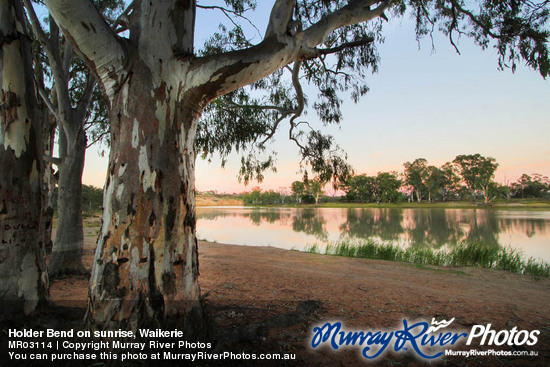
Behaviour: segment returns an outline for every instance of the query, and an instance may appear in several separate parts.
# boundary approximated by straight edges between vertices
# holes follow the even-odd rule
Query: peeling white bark
[[[292,17],[293,7],[295,0],[277,0],[274,5],[272,9],[268,25],[265,36],[265,38],[275,35],[283,35],[287,32],[287,28],[288,24]]]
[[[155,190],[156,175],[157,175],[156,171],[151,170],[148,157],[147,148],[146,146],[141,146],[139,154],[139,161],[138,166],[140,171],[142,187],[145,193],[149,189]]]
[[[13,111],[11,115],[14,119],[2,133],[3,146],[5,150],[12,149],[18,159],[26,151],[31,125],[31,120],[27,108],[27,104],[19,100],[15,101],[11,101]],[[3,71],[6,75],[17,75],[21,73],[21,66],[23,63],[21,52],[21,43],[18,39],[4,46],[2,65]],[[9,99],[19,99],[26,95],[27,89],[24,77],[18,78],[3,78],[2,83],[2,95],[3,103],[10,103]]]
[[[139,127],[139,123],[136,117],[134,120],[134,122],[132,136],[132,148],[137,149],[139,145],[139,134],[140,132]],[[121,174],[119,171],[119,176],[123,175],[124,170]]]

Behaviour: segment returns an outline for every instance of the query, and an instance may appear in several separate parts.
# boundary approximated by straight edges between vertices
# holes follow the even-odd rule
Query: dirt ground
[[[208,315],[216,322],[218,335],[231,341],[231,351],[253,353],[292,353],[297,355],[296,361],[286,365],[315,366],[344,366],[367,365],[408,366],[425,364],[408,353],[387,353],[374,363],[365,361],[358,347],[335,351],[325,346],[314,350],[310,348],[313,326],[329,321],[341,321],[347,330],[394,330],[398,327],[403,328],[403,319],[431,322],[432,318],[448,320],[455,317],[451,330],[470,331],[473,325],[491,323],[491,330],[540,330],[539,341],[534,347],[515,347],[519,350],[538,351],[538,357],[444,357],[431,365],[464,366],[550,366],[550,280],[486,269],[429,267],[393,262],[347,258],[297,252],[267,247],[251,247],[199,242],[200,283]],[[51,297],[56,304],[63,305],[70,299],[71,306],[86,307],[87,277],[71,277],[55,281],[51,285]],[[85,266],[91,268],[96,229],[86,227]],[[296,307],[307,300],[315,300],[309,314],[296,315]],[[511,347],[463,346],[457,349],[494,349],[515,350]],[[230,337],[247,332],[247,338]]]

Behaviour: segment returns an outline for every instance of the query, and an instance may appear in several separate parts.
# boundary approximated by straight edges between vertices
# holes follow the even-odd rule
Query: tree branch
[[[271,12],[269,21],[266,32],[264,38],[268,38],[275,35],[285,35],[288,29],[288,25],[292,18],[293,7],[295,0],[277,0],[274,5]]]
[[[62,30],[65,37],[69,39],[78,52],[104,85],[106,90],[111,92],[115,90],[114,86],[118,83],[124,74],[125,48],[118,37],[106,22],[90,0],[45,0],[45,4],[57,24]],[[114,96],[109,95],[109,101]]]
[[[60,122],[60,117],[57,108],[56,109],[49,98],[47,93],[39,83],[35,79],[35,85],[38,91],[40,96],[46,105],[49,110],[58,122],[59,120]]]
[[[77,114],[77,121],[81,121],[83,125],[84,123],[85,117],[84,117],[93,96],[93,92],[96,85],[97,84],[95,80],[92,75],[89,75],[85,89],[81,98],[76,108]]]
[[[32,28],[35,35],[40,43],[44,48],[48,54],[53,54],[52,45],[49,38],[46,35],[42,27],[30,0],[24,0],[24,5],[27,11],[27,13],[30,19]]]
[[[63,159],[49,156],[45,155],[43,156],[43,160],[49,163],[59,166],[63,163]]]
[[[356,41],[344,43],[336,47],[327,49],[317,49],[319,56],[322,55],[326,55],[336,53],[344,50],[350,48],[352,48],[365,45],[373,42],[376,40],[372,37],[367,37]]]
[[[201,5],[197,4],[197,8],[199,8],[207,10],[220,10],[236,27],[237,25],[233,19],[230,14],[231,14],[236,17],[241,18],[245,20],[254,28],[255,28],[259,35],[261,36],[261,34],[259,30],[256,26],[249,18],[244,16],[240,13],[236,11],[219,6],[211,5]],[[244,9],[243,13],[247,11],[251,9]]]
[[[74,50],[72,46],[69,42],[66,42],[65,48],[65,52],[63,58],[63,73],[64,71],[66,77],[68,77],[70,69],[71,64],[74,56]]]
[[[87,144],[86,149],[87,149],[98,142],[98,141],[102,140],[104,136],[110,134],[110,130],[109,130],[102,132],[102,133],[93,139],[93,141]]]
[[[231,103],[231,104],[226,107],[233,108],[253,108],[263,110],[275,110],[281,113],[291,113],[295,110],[288,110],[278,106],[272,105],[243,105],[232,102]]]
[[[491,29],[484,24],[472,13],[468,10],[464,9],[456,0],[450,0],[452,7],[468,17],[473,23],[482,29],[485,33],[493,38],[497,39],[503,37],[500,35],[498,35],[492,32]]]
[[[290,122],[293,124],[296,119],[302,114],[305,106],[303,90],[301,85],[299,76],[302,63],[303,61],[299,60],[294,63],[292,77],[292,83],[295,89],[296,93],[296,98],[298,102],[298,105]]]
[[[384,11],[388,8],[391,0],[355,0],[338,10],[327,15],[304,31],[299,31],[294,34],[287,33],[287,25],[292,13],[292,0],[277,0],[273,8],[266,38],[259,44],[246,49],[192,59],[189,70],[194,71],[187,74],[188,80],[183,84],[189,87],[188,93],[195,98],[199,96],[199,100],[194,103],[199,109],[215,98],[254,82],[295,61],[313,58],[347,48],[367,43],[373,41],[366,38],[355,43],[351,42],[331,49],[321,50],[315,48],[324,41],[327,35],[336,29],[348,25],[370,20],[382,16]],[[371,10],[370,5],[380,3],[376,8]],[[284,29],[284,37],[280,35]]]
[[[384,17],[384,11],[390,6],[391,0],[355,0],[338,10],[328,14],[322,18],[316,23],[312,25],[303,32],[307,46],[313,48],[322,43],[328,35],[335,30],[342,27],[371,20],[378,17]],[[379,4],[375,9],[370,8],[375,4]]]
[[[129,14],[134,10],[135,2],[136,1],[132,1],[123,12],[123,13],[119,15],[117,19],[113,22],[112,29],[114,29],[117,34],[125,30],[129,29]],[[116,27],[120,25],[121,27],[119,28]]]

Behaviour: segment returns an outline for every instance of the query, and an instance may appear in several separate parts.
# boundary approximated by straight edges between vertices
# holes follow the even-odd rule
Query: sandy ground
[[[332,320],[341,321],[347,329],[364,330],[384,330],[402,327],[402,320],[455,319],[452,329],[469,331],[476,324],[491,324],[492,330],[540,330],[539,341],[534,347],[500,347],[474,346],[478,350],[497,349],[538,351],[538,357],[517,357],[513,358],[491,357],[457,357],[440,359],[432,365],[463,366],[539,366],[550,365],[550,280],[486,269],[429,267],[393,262],[347,258],[297,252],[267,247],[249,247],[199,242],[200,284],[210,318],[216,321],[218,331],[225,336],[237,333],[251,325],[264,325],[253,330],[257,338],[232,341],[231,351],[278,353],[296,353],[297,361],[291,365],[314,366],[337,366],[374,365],[362,359],[358,347],[335,351],[326,347],[312,350],[310,346],[313,326]],[[62,304],[69,298],[79,307],[86,307],[87,277],[71,277],[52,282],[51,295],[55,303]],[[424,365],[421,361],[402,353],[388,353],[376,360],[376,365]],[[300,303],[309,300],[319,301],[321,306],[305,318],[276,318],[282,315],[292,315]],[[85,266],[91,268],[96,229],[86,227]],[[459,349],[469,350],[473,346],[463,346]]]

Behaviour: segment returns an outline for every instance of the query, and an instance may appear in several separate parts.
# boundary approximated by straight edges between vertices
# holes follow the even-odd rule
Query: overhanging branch
[[[382,1],[378,0],[355,0],[340,9],[330,13],[321,18],[319,21],[312,25],[303,32],[304,38],[308,47],[313,48],[322,43],[331,32],[342,27],[371,20],[380,17],[385,18],[384,11],[391,5],[391,0],[386,0]],[[372,10],[371,7],[376,4],[380,4]]]
[[[371,43],[375,41],[376,40],[372,37],[367,37],[356,41],[344,43],[336,47],[327,49],[316,49],[318,53],[318,56],[331,54],[336,53],[337,53],[346,49],[362,46]]]

